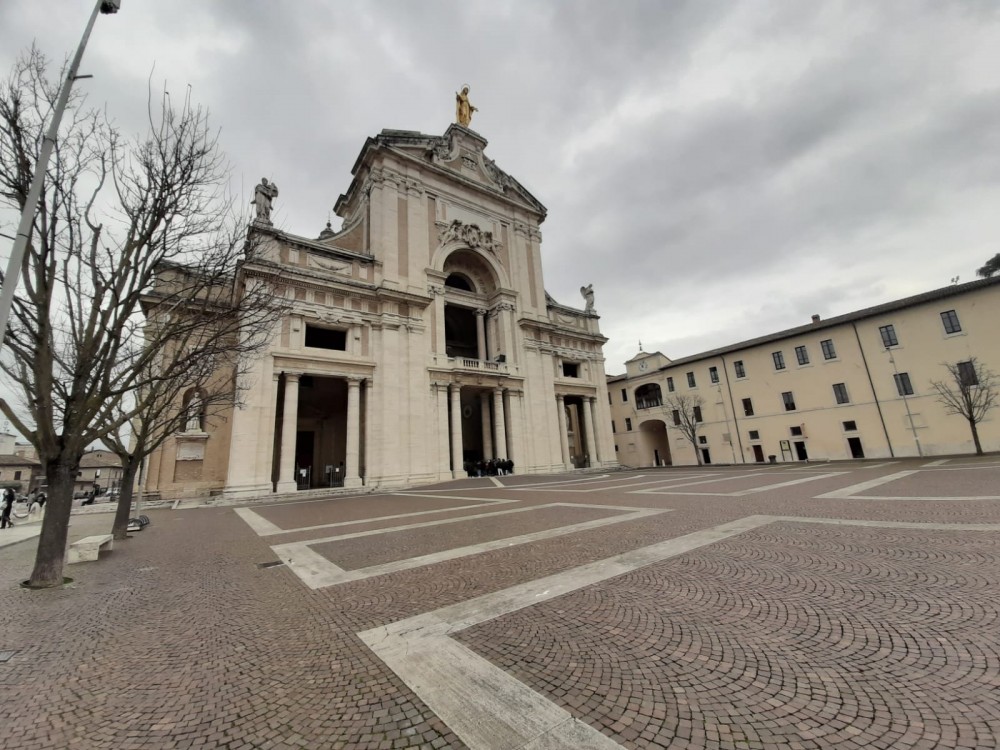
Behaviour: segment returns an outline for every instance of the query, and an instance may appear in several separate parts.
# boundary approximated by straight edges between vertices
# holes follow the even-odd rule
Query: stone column
[[[494,457],[493,448],[491,419],[488,393],[484,393],[480,395],[480,400],[482,424],[482,437],[484,458],[487,459]]]
[[[593,451],[591,454],[591,461],[592,465],[601,461],[602,457],[601,452],[601,435],[602,429],[601,424],[598,419],[598,414],[596,406],[596,397],[589,397],[585,407],[589,416],[590,424],[592,431]]]
[[[362,378],[350,377],[348,381],[347,422],[346,459],[344,487],[361,487],[361,481],[359,472],[360,454],[360,390]]]
[[[515,447],[516,440],[515,435],[516,433],[519,440],[519,423],[514,411],[514,403],[516,396],[512,397],[511,389],[505,389],[503,393],[503,402],[506,431],[506,438],[507,458],[517,461],[520,458]]]
[[[557,410],[559,437],[562,461],[564,468],[571,468],[568,442],[566,417],[564,396],[558,393],[556,397],[557,403]]]
[[[588,461],[593,463],[597,463],[596,443],[592,410],[592,398],[584,398],[582,405],[583,428],[585,445]]]
[[[451,404],[451,439],[452,461],[452,478],[459,478],[464,476],[463,459],[462,427],[461,422],[462,417],[461,394],[461,388],[459,384],[449,384],[449,392]]]
[[[483,361],[487,360],[486,338],[485,327],[485,316],[487,312],[485,309],[475,309],[477,337],[478,355],[479,360]]]
[[[294,492],[297,488],[297,479],[295,475],[295,454],[297,431],[297,417],[300,373],[294,373],[284,372],[285,384],[281,442],[279,479],[277,487],[277,493]]]
[[[437,421],[438,459],[438,475],[441,480],[450,479],[452,475],[450,468],[450,442],[449,435],[450,431],[448,414],[449,410],[448,393],[448,385],[434,384]]]
[[[504,415],[503,398],[503,390],[497,387],[493,392],[494,424],[494,442],[496,458],[501,459],[507,459],[506,428]]]

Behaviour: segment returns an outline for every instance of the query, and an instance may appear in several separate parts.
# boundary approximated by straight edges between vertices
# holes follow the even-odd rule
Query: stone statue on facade
[[[594,296],[593,285],[590,284],[584,287],[581,287],[580,291],[586,303],[584,312],[594,312]]]
[[[471,104],[468,97],[469,91],[469,86],[465,84],[460,92],[456,92],[456,119],[459,124],[465,127],[469,127],[471,122],[472,112],[479,110]]]
[[[201,399],[199,395],[195,394],[191,399],[187,407],[186,413],[185,432],[201,432],[203,428],[202,421],[202,412]]]
[[[256,211],[256,221],[268,224],[271,224],[271,219],[272,201],[279,195],[277,187],[274,183],[270,183],[267,178],[262,178],[261,183],[256,186],[254,196],[252,203]]]

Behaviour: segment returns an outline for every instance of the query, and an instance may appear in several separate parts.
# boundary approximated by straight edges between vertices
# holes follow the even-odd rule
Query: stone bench
[[[109,551],[113,549],[113,537],[111,534],[91,536],[81,539],[71,544],[69,548],[67,560],[68,564],[73,564],[85,561],[98,561],[99,553],[103,548]]]

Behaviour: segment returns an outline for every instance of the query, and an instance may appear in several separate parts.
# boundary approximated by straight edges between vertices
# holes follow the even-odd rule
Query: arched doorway
[[[639,449],[642,466],[667,466],[672,464],[669,442],[666,425],[662,420],[654,419],[639,423]]]

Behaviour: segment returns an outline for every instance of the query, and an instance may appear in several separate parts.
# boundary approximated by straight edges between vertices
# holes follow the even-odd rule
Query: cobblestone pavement
[[[517,748],[997,748],[1000,740],[1000,458],[995,457],[755,467],[713,467],[538,476],[469,480],[406,492],[248,507],[148,511],[153,524],[97,561],[67,567],[75,582],[58,590],[31,592],[16,585],[30,573],[35,540],[0,547],[0,685],[3,689],[0,748]],[[71,540],[109,529],[110,514],[73,515]],[[316,578],[316,570],[341,565],[370,572],[364,579]]]

